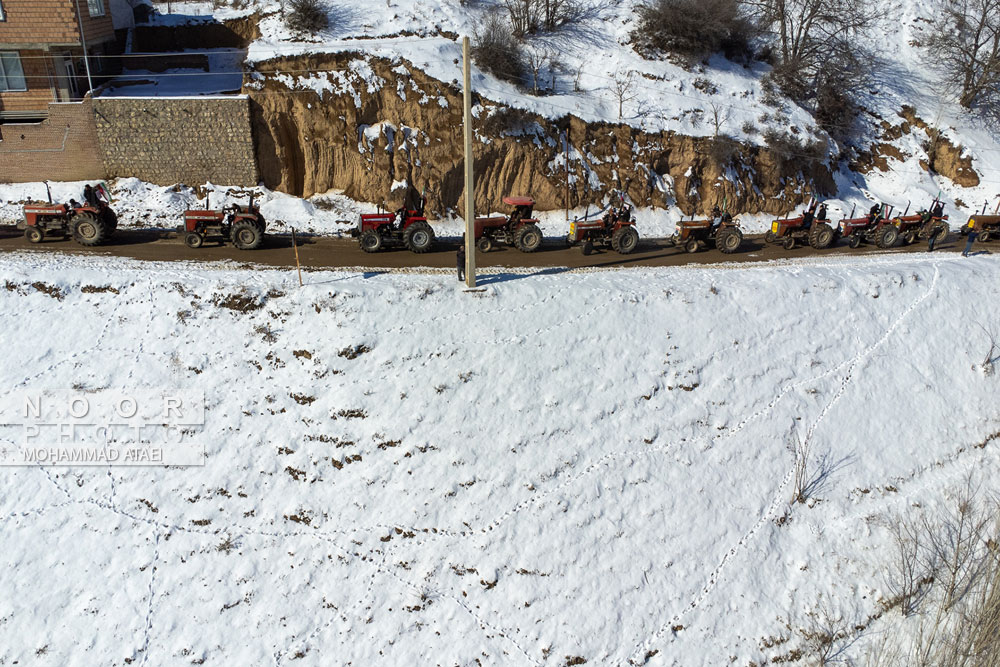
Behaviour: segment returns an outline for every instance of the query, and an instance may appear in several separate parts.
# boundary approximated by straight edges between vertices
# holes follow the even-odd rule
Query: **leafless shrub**
[[[980,369],[985,375],[989,376],[993,375],[995,362],[1000,358],[1000,348],[998,348],[998,331],[994,328],[989,328],[978,322],[977,324],[985,335],[988,349],[983,360],[979,365]]]
[[[801,139],[794,134],[773,128],[769,128],[763,135],[765,143],[769,149],[780,156],[786,163],[793,162],[807,162],[821,160],[826,154],[826,143],[820,140],[810,141],[806,139]]]
[[[541,31],[554,31],[563,26],[578,20],[584,15],[585,9],[579,0],[503,0],[503,6],[507,11],[514,36],[520,37]]]
[[[794,440],[789,443],[788,448],[793,454],[794,458],[793,494],[790,503],[805,503],[807,499],[807,490],[809,483],[809,472],[808,468],[809,456],[809,442],[797,435]]]
[[[481,116],[478,129],[487,136],[494,137],[500,137],[506,135],[521,135],[535,120],[535,116],[529,111],[514,107],[499,107],[491,113]]]
[[[500,79],[519,84],[523,82],[525,70],[525,59],[523,47],[513,35],[511,27],[502,14],[496,11],[488,12],[475,32],[471,53],[474,60],[479,67]]]
[[[750,43],[758,33],[757,23],[748,15],[741,0],[651,0],[646,4],[640,4],[636,8],[639,18],[639,26],[632,36],[638,50],[650,54],[657,52],[665,52],[696,58],[721,50],[731,59],[747,59],[752,52]]]
[[[895,644],[888,642],[873,648],[869,653],[869,663],[893,667],[973,667],[1000,664],[1000,517],[1000,504],[993,497],[984,501],[970,478],[949,510],[904,517],[900,522],[905,528],[908,556],[922,568],[921,591],[906,602],[899,598],[893,601],[901,605],[908,604],[918,627],[910,640]]]
[[[1000,105],[1000,0],[953,0],[945,4],[932,27],[925,45],[948,80],[957,84],[958,102],[967,109],[982,103],[994,107]]]
[[[298,35],[313,35],[329,27],[329,18],[320,0],[291,0],[285,19],[287,27],[294,33]]]

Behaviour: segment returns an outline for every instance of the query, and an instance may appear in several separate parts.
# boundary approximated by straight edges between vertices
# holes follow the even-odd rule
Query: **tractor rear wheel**
[[[241,250],[253,250],[259,248],[263,239],[263,235],[255,221],[245,220],[241,220],[234,224],[231,231],[231,240],[235,247]]]
[[[716,244],[719,250],[725,254],[731,254],[737,252],[741,245],[743,240],[743,234],[739,228],[734,227],[720,231],[716,238]]]
[[[114,210],[110,208],[106,208],[102,211],[101,216],[105,223],[108,229],[108,235],[109,237],[118,229],[118,219]]]
[[[382,246],[382,238],[376,231],[369,229],[362,232],[359,240],[361,249],[365,252],[372,253],[379,251]]]
[[[949,226],[945,223],[940,223],[937,227],[932,233],[936,243],[943,243],[948,235],[949,231]]]
[[[853,249],[857,249],[861,244],[862,239],[860,233],[855,232],[848,235],[848,243],[849,247]]]
[[[878,231],[876,237],[876,245],[882,249],[886,249],[895,245],[899,237],[897,228],[888,224],[882,226]]]
[[[786,250],[791,250],[795,248],[796,242],[795,238],[792,236],[786,236],[783,242],[783,245]]]
[[[629,254],[635,250],[639,241],[639,235],[634,226],[629,225],[621,227],[612,234],[611,241],[611,245],[614,250],[621,254],[625,255]]]
[[[34,225],[26,227],[24,234],[26,239],[32,244],[40,243],[44,237],[44,233],[42,229]]]
[[[515,240],[515,245],[520,251],[528,253],[536,251],[541,245],[543,237],[539,228],[531,222],[523,225],[516,233]]]
[[[487,236],[483,236],[477,241],[476,246],[479,251],[485,253],[490,252],[493,248],[493,243],[491,238]]]
[[[185,245],[193,249],[200,248],[203,244],[204,238],[199,232],[188,232],[184,238]]]
[[[810,231],[809,240],[809,245],[815,249],[826,249],[831,245],[834,239],[834,231],[827,223],[815,223]]]
[[[107,236],[107,227],[104,221],[91,213],[87,212],[79,212],[70,219],[70,227],[72,235],[75,241],[85,246],[94,246],[103,242]]]
[[[403,242],[410,251],[414,253],[424,253],[431,249],[434,241],[434,233],[431,227],[428,223],[421,221],[417,221],[408,226],[403,234]]]
[[[689,238],[686,242],[684,246],[686,252],[691,253],[699,252],[700,244],[698,240],[694,238]]]

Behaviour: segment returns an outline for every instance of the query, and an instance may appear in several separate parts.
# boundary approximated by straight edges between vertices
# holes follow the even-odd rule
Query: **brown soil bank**
[[[251,99],[257,156],[262,179],[268,187],[302,197],[338,188],[357,200],[398,205],[407,189],[392,185],[408,182],[427,191],[430,208],[438,215],[450,209],[460,213],[464,188],[462,142],[462,100],[457,86],[431,78],[404,60],[389,61],[352,52],[285,58],[258,63],[245,88]],[[478,99],[475,153],[477,210],[500,210],[504,194],[531,194],[541,209],[563,208],[567,196],[563,133],[569,128],[570,206],[600,203],[608,190],[622,186],[636,203],[663,207],[676,202],[686,213],[705,213],[725,200],[730,211],[783,213],[810,196],[832,194],[835,188],[828,165],[796,156],[788,157],[757,146],[720,146],[708,138],[695,138],[670,132],[647,133],[625,125],[584,122],[570,115],[556,122]]]

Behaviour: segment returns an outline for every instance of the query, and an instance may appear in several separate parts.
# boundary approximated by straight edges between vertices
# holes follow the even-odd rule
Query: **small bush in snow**
[[[744,10],[740,0],[649,0],[648,4],[639,4],[636,9],[639,16],[639,28],[633,35],[633,40],[640,51],[666,52],[697,58],[721,50],[731,59],[747,59],[752,52],[749,44],[758,31],[756,23]]]
[[[784,162],[805,162],[821,160],[826,154],[826,143],[820,140],[810,141],[804,138],[800,138],[791,133],[773,128],[770,128],[763,133],[763,138],[768,148],[782,157]]]
[[[481,116],[479,124],[479,130],[487,136],[500,137],[507,135],[517,136],[524,133],[535,120],[534,115],[523,109],[512,107],[500,107],[488,115]]]
[[[472,57],[479,67],[500,79],[519,84],[523,83],[525,72],[525,54],[520,42],[514,37],[510,25],[498,11],[488,12],[474,35],[472,50]]]
[[[289,8],[285,18],[286,25],[292,31],[300,35],[312,35],[329,27],[329,20],[320,0],[291,0]]]

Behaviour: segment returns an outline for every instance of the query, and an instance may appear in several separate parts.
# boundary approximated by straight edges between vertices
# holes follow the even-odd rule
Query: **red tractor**
[[[199,210],[187,210],[184,214],[184,243],[191,248],[200,248],[207,239],[217,240],[220,245],[227,240],[231,241],[236,248],[243,250],[251,250],[259,248],[263,241],[267,221],[261,214],[251,193],[248,205],[244,206],[233,204],[218,210],[205,209]]]
[[[498,242],[513,245],[523,252],[534,252],[542,245],[543,234],[537,225],[538,220],[531,217],[535,201],[529,197],[509,196],[502,199],[504,203],[514,207],[513,211],[510,215],[475,219],[474,230],[477,248],[482,252],[489,252]]]
[[[846,240],[851,248],[858,248],[863,242],[874,243],[878,248],[886,249],[895,245],[899,237],[899,230],[889,217],[892,208],[885,204],[872,206],[868,214],[863,217],[842,219],[839,225],[838,235]]]
[[[715,206],[712,219],[704,220],[682,220],[678,222],[676,232],[667,240],[671,245],[681,247],[690,254],[709,247],[714,247],[727,255],[738,251],[743,241],[743,233],[738,221],[734,220],[731,214],[722,212],[719,208]]]
[[[117,217],[114,211],[109,205],[110,197],[102,184],[92,188],[89,184],[84,187],[84,202],[80,203],[72,199],[66,204],[52,204],[51,193],[47,183],[48,203],[26,203],[23,208],[25,223],[25,236],[30,243],[40,243],[46,236],[59,236],[64,238],[71,235],[80,244],[86,246],[95,246],[110,238],[117,228]]]
[[[601,244],[623,255],[632,253],[638,245],[639,237],[632,215],[632,207],[626,203],[623,193],[615,192],[612,196],[612,203],[604,216],[600,219],[588,220],[586,215],[581,219],[575,219],[570,225],[567,242],[570,246],[581,244],[582,253],[587,256],[592,253],[596,244]]]
[[[905,210],[903,215],[893,218],[892,223],[897,229],[902,244],[907,245],[911,244],[918,240],[927,240],[933,237],[938,242],[943,242],[949,233],[948,216],[943,214],[943,205],[936,200],[929,210],[919,210],[915,215],[906,215]]]
[[[816,249],[826,249],[835,242],[835,233],[827,216],[827,210],[825,204],[820,204],[817,212],[817,202],[813,201],[802,215],[794,218],[778,219],[773,221],[770,230],[765,233],[764,239],[765,243],[781,243],[787,251],[793,249],[797,243],[809,245]]]
[[[351,233],[358,238],[363,252],[374,253],[388,245],[404,246],[414,253],[424,253],[432,248],[435,238],[434,232],[424,215],[425,198],[421,197],[415,210],[401,208],[394,213],[380,211],[374,214],[360,214],[358,225]]]

